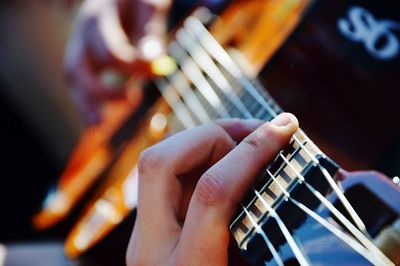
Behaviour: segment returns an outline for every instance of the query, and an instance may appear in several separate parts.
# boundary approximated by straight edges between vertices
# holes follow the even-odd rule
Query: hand
[[[120,86],[115,84],[105,84],[101,79],[103,72],[109,70],[115,70],[128,76],[135,75],[147,76],[151,75],[150,66],[150,61],[164,53],[163,36],[165,32],[165,22],[171,0],[86,0],[79,10],[74,28],[66,50],[65,63],[66,75],[71,91],[72,98],[88,123],[99,122],[101,118],[99,108],[104,99],[116,97],[124,97],[124,92]]]
[[[295,117],[289,114],[281,114],[271,122],[263,124],[258,120],[229,120],[202,126],[179,133],[148,149],[142,153],[139,164],[139,190],[137,216],[136,221],[127,252],[127,265],[227,265],[228,260],[229,226],[237,205],[264,166],[273,159],[276,155],[289,141],[291,136],[298,129],[298,123]]]

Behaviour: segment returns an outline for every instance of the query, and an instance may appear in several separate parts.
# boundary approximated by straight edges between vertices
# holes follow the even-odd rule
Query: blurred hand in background
[[[67,46],[65,58],[65,70],[72,97],[82,115],[88,124],[95,123],[101,121],[100,110],[101,103],[106,99],[124,97],[125,93],[120,85],[103,81],[102,74],[107,71],[115,71],[122,74],[146,77],[151,75],[150,66],[150,61],[164,54],[164,35],[166,31],[166,19],[172,0],[86,0],[79,9],[73,30]]]

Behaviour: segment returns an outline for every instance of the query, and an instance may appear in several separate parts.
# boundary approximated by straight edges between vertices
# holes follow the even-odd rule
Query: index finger
[[[157,238],[160,245],[167,245],[180,229],[180,224],[178,220],[178,215],[181,205],[184,192],[179,179],[185,174],[195,175],[193,172],[198,169],[216,162],[232,149],[236,144],[227,131],[215,124],[208,124],[179,133],[154,146],[142,153],[139,163],[139,191],[137,220],[134,231],[136,236],[133,239],[140,242],[141,248],[151,248],[157,250],[154,246],[152,239]],[[224,121],[224,127],[236,125],[240,128],[236,130],[236,134],[242,129],[241,135],[248,134],[254,130],[259,126],[259,121],[253,121],[236,120],[232,121]],[[172,236],[172,232],[176,232]]]
[[[263,167],[274,158],[279,151],[289,142],[291,136],[298,129],[298,124],[297,120],[293,115],[285,114],[281,114],[271,122],[267,122],[248,136],[237,146],[224,157],[215,164],[200,178],[192,197],[186,217],[180,242],[181,252],[186,254],[206,249],[212,254],[216,254],[215,259],[218,259],[218,254],[227,249],[229,234],[228,227],[237,204],[241,199]],[[196,257],[196,253],[191,255]]]

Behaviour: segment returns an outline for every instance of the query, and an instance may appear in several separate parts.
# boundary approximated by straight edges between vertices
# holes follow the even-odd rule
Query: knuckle
[[[140,155],[138,162],[138,168],[139,176],[144,175],[153,171],[159,167],[161,160],[161,156],[160,152],[156,149],[152,147],[150,147],[143,151]]]
[[[200,178],[196,187],[195,194],[200,204],[205,207],[209,207],[214,205],[224,198],[225,192],[223,187],[219,181],[221,175],[218,171],[210,169]]]

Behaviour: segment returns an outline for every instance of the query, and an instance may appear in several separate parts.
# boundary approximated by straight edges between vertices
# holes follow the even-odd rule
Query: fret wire
[[[300,148],[298,146],[289,156],[288,161],[290,161],[294,159],[296,155],[300,152]],[[263,186],[260,190],[260,192],[264,192],[266,188],[268,188],[271,183],[272,180],[270,178]],[[275,173],[275,174],[280,175],[281,172],[285,169],[285,165],[281,165]],[[256,197],[252,199],[251,203],[247,204],[247,206],[248,206],[252,205],[257,198]],[[279,203],[279,200],[276,204],[274,201],[273,205],[275,205]],[[295,179],[294,179],[290,181],[292,182],[291,183],[295,181]],[[267,168],[266,170],[268,170]]]
[[[263,186],[260,190],[261,194],[262,193],[269,187],[270,187],[273,180],[269,179]],[[271,204],[272,208],[273,207],[277,205],[281,202],[283,198],[280,194]],[[300,150],[299,148],[295,148],[297,149],[290,155],[288,161],[293,160]],[[255,197],[246,205],[247,209],[248,207],[254,205],[257,200],[257,197]],[[250,231],[245,234],[245,235],[239,244],[240,245],[251,235],[251,231]],[[285,169],[285,165],[281,165],[275,173],[278,175]],[[242,211],[232,223],[233,224],[239,220],[239,219],[245,215]],[[294,186],[292,185],[295,184],[296,179],[294,179],[288,184],[288,187]],[[267,214],[267,213],[260,217],[260,220],[264,219]],[[269,169],[268,168],[265,170],[269,172]]]

